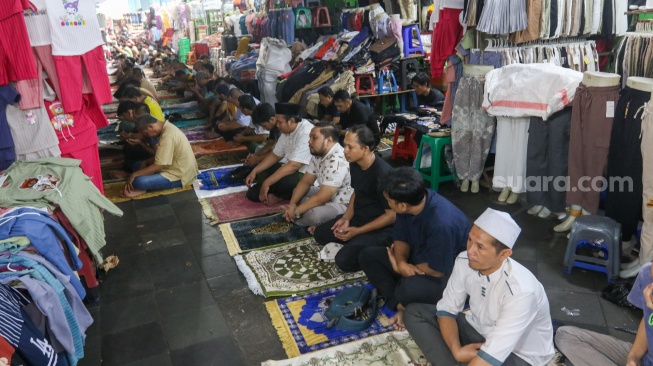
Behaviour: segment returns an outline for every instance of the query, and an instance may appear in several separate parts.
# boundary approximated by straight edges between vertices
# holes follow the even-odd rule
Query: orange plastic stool
[[[187,57],[187,64],[192,65],[197,61],[196,57],[195,52],[188,52]]]

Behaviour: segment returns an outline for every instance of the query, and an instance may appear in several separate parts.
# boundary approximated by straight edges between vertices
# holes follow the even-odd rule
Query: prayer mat
[[[192,185],[187,186],[183,187],[166,190],[152,191],[146,193],[140,196],[133,198],[125,198],[120,195],[125,184],[124,182],[118,182],[112,183],[104,184],[104,196],[114,203],[117,203],[129,201],[133,199],[137,200],[144,199],[164,195],[168,195],[185,191],[193,189]]]
[[[269,206],[262,203],[249,201],[246,197],[246,191],[208,198],[199,200],[205,215],[210,221],[212,225],[219,223],[223,223],[264,216],[280,212],[280,207],[289,201],[283,201],[275,205]]]
[[[221,224],[219,227],[228,249],[230,255],[235,255],[253,250],[308,238],[311,236],[308,232],[306,228],[287,222],[280,214],[272,216],[231,223]]]
[[[199,170],[204,170],[224,166],[239,164],[247,157],[248,153],[247,151],[237,151],[233,152],[225,152],[211,155],[207,155],[201,156],[197,158],[197,162]]]
[[[200,181],[202,190],[217,190],[244,185],[244,177],[236,177],[232,174],[241,166],[232,166],[234,167],[229,167],[205,170],[201,172],[197,175],[197,179]]]
[[[206,120],[204,119],[181,119],[183,120],[174,121],[170,122],[172,123],[177,127],[183,130],[185,128],[193,128],[202,127],[206,124]]]
[[[325,314],[329,304],[341,290],[355,286],[365,286],[371,291],[374,287],[365,281],[359,281],[354,283],[346,284],[310,293],[305,295],[279,299],[267,302],[265,305],[284,348],[289,358],[369,337],[375,335],[393,331],[394,327],[387,322],[397,313],[384,305],[379,309],[375,322],[366,329],[358,332],[338,330],[334,327],[330,328],[327,326],[329,322]]]
[[[101,106],[102,109],[105,114],[109,113],[113,113],[117,112],[118,107],[119,103],[109,103],[111,104],[106,104]]]
[[[196,157],[198,156],[214,154],[221,152],[238,151],[247,151],[247,148],[244,146],[233,147],[231,144],[223,139],[218,140],[201,142],[191,143],[192,149]]]
[[[299,295],[325,288],[336,286],[345,283],[363,279],[365,275],[362,271],[351,273],[344,273],[332,262],[323,262],[318,259],[318,255],[323,246],[317,244],[314,239],[310,238],[297,242],[282,244],[273,247],[251,251],[240,256],[234,257],[236,264],[247,280],[249,288],[256,294],[268,297]],[[258,228],[251,231],[250,237],[257,237],[257,231],[279,230],[284,226],[279,225],[269,228]],[[259,219],[264,220],[269,218]]]
[[[157,92],[157,95],[159,102],[163,104],[163,101],[177,99],[175,100],[179,100],[179,96],[177,94],[159,95]]]
[[[400,332],[394,331],[377,335],[367,338],[310,353],[286,360],[275,361],[271,360],[263,362],[261,366],[377,366],[400,365],[430,366],[423,353],[416,344],[407,331]]]

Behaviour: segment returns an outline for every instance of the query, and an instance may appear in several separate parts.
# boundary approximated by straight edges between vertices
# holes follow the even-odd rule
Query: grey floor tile
[[[232,257],[227,253],[222,253],[211,256],[206,256],[198,259],[201,268],[206,278],[208,279],[220,276],[225,275],[238,271],[237,267]]]
[[[219,303],[227,302],[239,297],[246,296],[251,293],[243,276],[239,272],[236,274],[231,274],[209,279],[207,282],[212,292],[214,299]]]
[[[537,270],[538,278],[545,288],[561,289],[567,291],[591,293],[595,293],[603,289],[608,284],[606,274],[575,268],[571,274],[567,274],[563,271],[563,267],[562,263],[543,262],[539,261],[537,265]]]
[[[93,322],[86,332],[86,336],[90,338],[91,337],[101,336],[101,306],[97,305],[98,306],[87,306],[87,310],[88,310],[93,319]]]
[[[163,195],[161,196],[157,196],[145,199],[138,200],[134,200],[130,201],[134,210],[135,211],[151,207],[158,206],[166,205],[170,203],[167,195]]]
[[[136,253],[136,254],[125,256],[121,256],[119,265],[108,273],[100,285],[101,297],[102,304],[107,304],[116,301],[153,292],[154,288],[149,270],[147,257],[145,253]]]
[[[143,360],[153,356],[159,355],[167,351],[166,341],[160,324],[155,322],[145,324],[116,333],[102,336],[102,352],[103,366],[123,366],[128,363]]]
[[[550,306],[552,319],[559,321],[565,324],[572,322],[576,324],[591,325],[595,327],[606,327],[606,323],[604,318],[599,300],[599,295],[586,293],[574,292],[548,288],[546,291]],[[570,310],[578,309],[580,316],[573,316],[567,315],[562,309],[563,307]]]
[[[89,336],[85,339],[84,352],[84,358],[78,361],[78,366],[96,366],[102,364],[102,337],[98,335],[94,336]]]
[[[600,298],[600,303],[605,320],[611,334],[615,335],[616,337],[625,341],[632,342],[634,339],[634,335],[614,329],[616,327],[631,329],[636,331],[638,329],[639,323],[642,317],[642,312],[639,310],[634,310],[618,306],[601,297]]]
[[[161,354],[136,361],[128,363],[122,366],[172,366],[172,362],[170,354],[167,352]]]
[[[140,235],[156,233],[164,230],[176,228],[180,228],[180,224],[178,220],[177,221],[177,216],[173,213],[174,214],[163,217],[144,221],[139,221],[136,226],[137,231]]]
[[[197,282],[190,284],[157,291],[156,296],[159,311],[162,318],[166,318],[180,312],[194,312],[201,308],[216,304],[210,289],[205,281],[202,280]]]
[[[236,346],[231,338],[227,336],[223,336],[215,339],[200,343],[178,350],[172,352],[171,355],[174,366],[221,366],[225,365],[234,366],[246,365],[241,358]],[[260,365],[259,361],[256,365]]]
[[[187,234],[186,236],[188,243],[198,259],[207,256],[211,256],[220,253],[227,253],[227,248],[224,241],[220,236],[219,238],[215,236],[211,237],[202,237],[202,232],[192,234]]]
[[[175,216],[175,213],[170,204],[162,204],[164,205],[159,205],[145,208],[141,208],[136,210],[137,221],[140,222],[149,221],[163,218],[169,216]]]
[[[125,255],[129,255],[146,251],[143,245],[141,237],[133,230],[130,232],[126,232],[120,235],[113,234],[107,234],[106,239],[107,245],[101,250],[105,257],[111,255],[116,255],[120,258]]]
[[[187,243],[184,232],[178,227],[174,228],[162,228],[158,231],[141,235],[141,240],[146,251],[153,251],[158,249],[170,247]]]
[[[101,308],[102,318],[106,320],[101,326],[101,333],[104,335],[114,333],[158,320],[159,316],[156,310],[156,302],[154,293],[134,297],[104,305]]]
[[[148,264],[154,286],[157,290],[170,288],[199,281],[203,279],[202,273],[198,263],[197,263],[191,250],[187,245],[177,245],[148,252]]]
[[[211,306],[202,308],[192,312],[182,312],[167,317],[162,321],[166,338],[171,351],[182,349],[197,343],[223,336],[231,336],[231,333],[227,325],[220,309],[216,304]]]

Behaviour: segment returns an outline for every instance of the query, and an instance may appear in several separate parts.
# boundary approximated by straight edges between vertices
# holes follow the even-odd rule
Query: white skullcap
[[[505,245],[512,249],[521,231],[521,229],[508,213],[488,208],[481,216],[477,218],[474,224]]]

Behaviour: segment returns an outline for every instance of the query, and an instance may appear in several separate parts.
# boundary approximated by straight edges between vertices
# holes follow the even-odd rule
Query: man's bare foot
[[[125,179],[131,174],[127,172],[122,170],[114,170],[109,173],[111,178],[114,179]]]
[[[283,199],[272,194],[268,194],[267,197],[266,205],[270,206],[275,205],[284,200]]]
[[[309,226],[307,229],[307,231],[310,233],[308,234],[314,235],[314,234],[316,227],[314,226]]]
[[[391,318],[389,320],[389,324],[394,326],[395,329],[399,331],[403,331],[405,330],[405,326],[403,320],[403,310],[398,310],[396,314]]]
[[[204,135],[206,139],[211,140],[218,139],[223,137],[214,131],[209,131]]]
[[[121,196],[125,198],[134,198],[144,194],[148,191],[144,190],[131,190],[123,189]]]

